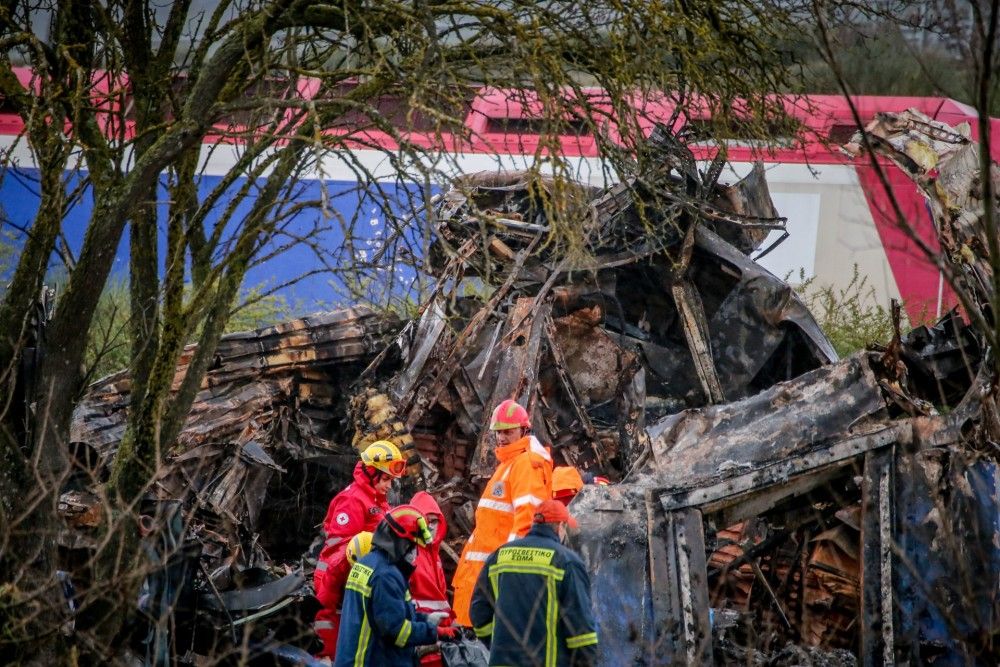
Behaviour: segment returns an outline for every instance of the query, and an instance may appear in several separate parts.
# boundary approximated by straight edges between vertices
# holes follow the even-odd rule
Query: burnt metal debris
[[[560,463],[607,475],[615,485],[585,488],[570,507],[582,524],[574,541],[590,568],[604,664],[943,664],[991,663],[996,572],[1000,572],[996,415],[987,346],[958,313],[841,361],[794,290],[750,259],[771,230],[782,230],[760,164],[735,185],[720,185],[721,158],[701,172],[684,144],[658,129],[633,177],[603,191],[526,172],[466,175],[433,202],[433,241],[425,264],[436,285],[409,322],[357,307],[224,338],[183,432],[158,476],[149,502],[185,507],[184,543],[193,546],[187,578],[219,632],[237,634],[267,621],[269,609],[304,605],[310,564],[307,549],[329,498],[347,481],[359,447],[377,438],[394,438],[412,458],[401,498],[419,486],[435,495],[454,527],[444,550],[453,556],[469,531],[481,484],[492,468],[485,426],[492,406],[510,396],[527,405],[536,431]],[[952,265],[980,304],[989,303],[990,275],[982,260],[972,168],[976,149],[963,132],[908,114],[882,115],[848,149],[870,148],[906,169],[928,196]],[[129,376],[120,373],[94,385],[74,416],[74,455],[100,478],[123,433]],[[88,535],[99,528],[99,486],[82,480],[63,495],[66,549],[88,549]]]

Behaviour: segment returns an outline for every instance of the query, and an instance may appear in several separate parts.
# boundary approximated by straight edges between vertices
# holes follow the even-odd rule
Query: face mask
[[[417,558],[417,550],[415,546],[405,554],[404,558],[405,562],[410,565],[414,565]]]

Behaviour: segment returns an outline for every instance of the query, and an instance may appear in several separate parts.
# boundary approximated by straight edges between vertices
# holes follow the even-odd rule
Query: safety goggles
[[[406,462],[400,458],[396,460],[389,461],[384,464],[386,467],[389,474],[394,477],[401,477],[405,471],[406,466]]]

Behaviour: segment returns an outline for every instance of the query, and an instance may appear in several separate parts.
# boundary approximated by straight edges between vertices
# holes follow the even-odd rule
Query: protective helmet
[[[379,440],[368,446],[361,454],[361,461],[366,465],[374,468],[395,478],[401,477],[405,471],[406,462],[400,450],[394,443],[384,440]]]
[[[383,521],[387,524],[391,531],[397,536],[423,546],[429,545],[433,539],[432,535],[427,525],[425,517],[416,507],[407,504],[398,506],[385,513]]]
[[[611,484],[609,478],[588,471],[581,474],[581,476],[584,483],[600,486],[606,486]],[[554,468],[553,474],[555,474],[555,470]],[[555,484],[554,480],[552,484]]]
[[[508,399],[501,402],[495,409],[492,414],[491,423],[489,429],[492,431],[507,430],[520,427],[525,429],[530,428],[530,419],[526,409],[513,400]]]
[[[354,536],[347,545],[346,550],[347,559],[352,563],[354,563],[369,553],[371,549],[372,543],[373,533],[368,531],[363,531]]]

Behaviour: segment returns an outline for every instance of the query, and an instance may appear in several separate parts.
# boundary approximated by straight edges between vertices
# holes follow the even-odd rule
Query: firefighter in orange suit
[[[531,527],[533,516],[538,505],[552,497],[552,459],[547,449],[533,436],[529,434],[530,422],[527,411],[513,400],[505,400],[494,410],[489,428],[495,435],[498,466],[486,486],[476,509],[474,530],[463,550],[453,579],[454,599],[453,607],[457,623],[470,626],[469,609],[476,581],[484,563],[491,553],[506,542],[524,537]]]
[[[611,484],[608,478],[589,472],[580,472],[573,466],[558,466],[553,469],[552,482],[553,499],[558,500],[568,506],[585,484],[604,486]]]

